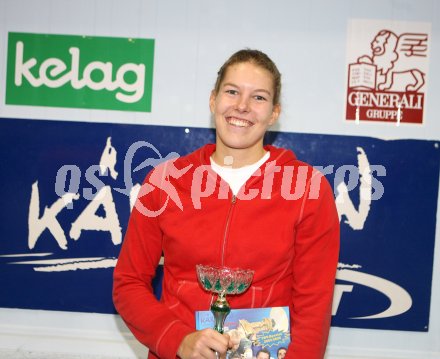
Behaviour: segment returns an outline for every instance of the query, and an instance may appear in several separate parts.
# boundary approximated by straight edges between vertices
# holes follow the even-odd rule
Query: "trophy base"
[[[224,330],[224,323],[227,316],[230,312],[231,310],[229,305],[227,301],[226,300],[225,296],[219,295],[218,299],[211,305],[211,311],[213,314],[215,320],[215,324],[214,329],[220,333],[223,334]]]

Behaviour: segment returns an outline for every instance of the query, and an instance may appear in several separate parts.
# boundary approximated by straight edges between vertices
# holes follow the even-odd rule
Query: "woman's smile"
[[[232,116],[228,116],[227,118],[226,116],[226,122],[230,125],[236,127],[245,128],[253,126],[253,122],[252,122],[248,120]]]

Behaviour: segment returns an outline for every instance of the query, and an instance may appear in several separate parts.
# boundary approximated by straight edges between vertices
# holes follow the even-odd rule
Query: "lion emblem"
[[[382,91],[386,90],[416,92],[420,90],[425,83],[425,73],[417,68],[417,62],[419,57],[426,57],[428,34],[407,33],[397,36],[394,32],[387,30],[381,30],[375,37],[371,43],[371,56],[365,55],[358,58],[357,62],[375,65],[377,69],[377,89]]]

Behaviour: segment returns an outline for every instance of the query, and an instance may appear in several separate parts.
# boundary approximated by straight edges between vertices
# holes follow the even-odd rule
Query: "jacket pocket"
[[[263,289],[260,287],[252,286],[248,289],[250,290],[251,298],[251,308],[258,308],[262,306],[263,302]]]
[[[163,297],[164,298],[164,302],[170,309],[174,309],[182,305],[186,307],[191,310],[204,310],[209,308],[211,297],[210,293],[206,292],[202,292],[198,282],[183,280],[180,281],[174,281],[166,286],[166,292]]]
[[[262,307],[264,299],[263,288],[255,286],[251,286],[245,293],[238,295],[227,295],[227,299],[232,309],[237,308],[244,308],[242,309],[251,308],[258,308]]]

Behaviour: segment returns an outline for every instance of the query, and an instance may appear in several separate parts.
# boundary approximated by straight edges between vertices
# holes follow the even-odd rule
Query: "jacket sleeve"
[[[324,357],[330,327],[332,303],[339,252],[339,220],[331,187],[326,179],[321,173],[314,171],[304,196],[300,216],[296,227],[295,248],[295,256],[293,262],[293,310],[291,314],[291,331],[292,341],[287,352],[286,359],[320,359]]]
[[[161,211],[161,205],[160,190],[148,184],[147,179],[140,191],[140,195],[132,211],[126,233],[116,267],[114,271],[113,294],[113,300],[117,310],[128,327],[137,339],[159,357],[165,359],[174,359],[182,339],[188,334],[194,330],[179,320],[169,308],[157,300],[153,292],[152,283],[162,252],[162,234],[158,216]]]

